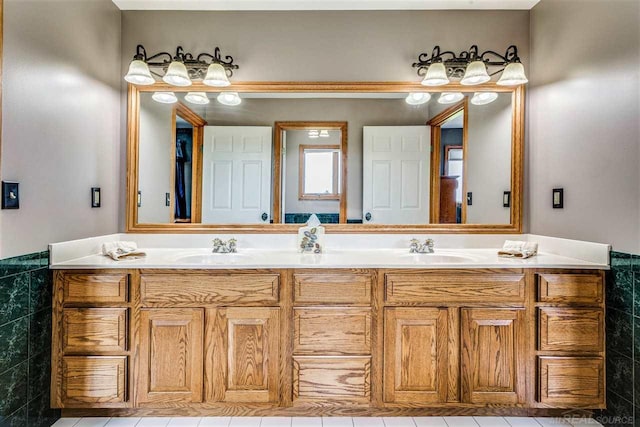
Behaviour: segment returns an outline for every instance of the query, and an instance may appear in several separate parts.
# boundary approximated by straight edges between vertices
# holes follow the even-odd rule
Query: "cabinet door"
[[[137,403],[157,403],[172,402],[189,403],[202,401],[203,375],[203,309],[146,309],[141,311],[139,383],[137,395]]]
[[[525,380],[525,365],[526,349],[523,325],[524,319],[524,310],[512,309],[462,309],[461,368],[461,389],[463,402],[478,404],[514,404],[524,402]]]
[[[448,362],[447,353],[448,331],[448,317],[446,309],[430,308],[391,308],[384,311],[384,401],[388,403],[412,403],[421,404],[447,402],[447,378]]]
[[[206,401],[254,403],[278,402],[279,320],[279,308],[221,308],[207,310],[207,328],[205,342],[206,347],[205,356],[206,365],[205,369]]]

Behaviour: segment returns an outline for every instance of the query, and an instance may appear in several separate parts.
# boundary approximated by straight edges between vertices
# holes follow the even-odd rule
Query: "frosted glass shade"
[[[225,87],[230,85],[230,82],[227,77],[225,68],[220,64],[214,63],[209,66],[206,75],[202,83],[208,86],[219,87]]]
[[[240,97],[237,92],[222,92],[218,95],[217,99],[221,104],[229,106],[234,106],[239,105],[242,101]]]
[[[156,92],[152,95],[152,99],[157,102],[165,104],[172,104],[177,102],[178,100],[176,96],[173,92]]]
[[[321,130],[319,136],[323,138],[328,138],[330,136],[328,130]]]
[[[414,93],[409,93],[405,99],[406,103],[410,105],[419,105],[427,103],[431,98],[431,94],[424,92],[412,92]]]
[[[438,100],[438,103],[443,104],[450,104],[461,101],[464,97],[463,93],[457,92],[442,92]]]
[[[447,75],[446,69],[443,63],[434,63],[428,67],[427,72],[421,84],[427,86],[438,86],[445,85],[449,83],[449,79]]]
[[[514,62],[516,63],[511,63],[506,66],[500,78],[497,82],[498,85],[507,86],[514,86],[527,83],[528,81],[524,70],[524,66],[518,62]]]
[[[127,82],[138,85],[151,85],[155,83],[155,79],[153,78],[147,65],[144,61],[140,60],[133,60],[130,64],[129,69],[127,74],[124,78]]]
[[[309,138],[319,138],[320,134],[321,133],[317,130],[309,130],[308,135]]]
[[[205,92],[188,92],[184,99],[190,103],[200,105],[205,105],[210,103],[210,101]]]
[[[485,63],[479,60],[470,63],[467,67],[464,75],[460,82],[463,85],[475,85],[485,83],[491,80],[490,76],[488,75]]]
[[[485,105],[495,101],[498,98],[498,94],[495,92],[476,92],[473,96],[470,102],[475,105]]]
[[[190,86],[192,83],[190,79],[185,65],[181,62],[177,61],[173,61],[170,65],[164,77],[163,76],[163,81],[171,85],[182,87]]]

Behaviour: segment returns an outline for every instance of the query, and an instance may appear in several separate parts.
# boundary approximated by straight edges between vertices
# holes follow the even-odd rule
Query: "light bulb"
[[[229,106],[234,106],[239,105],[242,101],[240,97],[237,92],[222,92],[218,95],[217,99],[221,104]]]
[[[178,100],[176,96],[173,92],[156,92],[152,95],[152,99],[157,102],[167,104],[172,104],[177,102]]]
[[[440,96],[438,100],[438,103],[443,104],[451,104],[460,101],[464,99],[464,95],[462,93],[458,92],[443,92]]]
[[[210,101],[205,92],[190,92],[185,96],[185,100],[193,104],[202,105],[210,104],[209,103]]]
[[[431,98],[431,94],[424,92],[411,92],[413,93],[409,93],[405,99],[405,102],[410,105],[419,105],[427,103]]]
[[[498,98],[498,94],[495,92],[476,92],[473,96],[470,102],[475,105],[485,105],[495,101]]]

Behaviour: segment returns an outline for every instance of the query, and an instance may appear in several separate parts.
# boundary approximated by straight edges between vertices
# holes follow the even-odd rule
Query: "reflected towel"
[[[536,255],[538,248],[538,244],[534,242],[517,241],[513,241],[507,240],[504,244],[502,249],[498,251],[498,255],[502,257],[507,257],[528,258]]]
[[[118,261],[124,259],[137,259],[146,256],[146,253],[138,249],[135,242],[120,241],[116,242],[103,243],[102,247],[102,254],[111,257],[113,260]]]

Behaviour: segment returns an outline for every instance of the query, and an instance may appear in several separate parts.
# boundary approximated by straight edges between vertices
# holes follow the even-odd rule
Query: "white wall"
[[[172,222],[171,208],[166,205],[166,193],[170,193],[171,197],[175,197],[175,191],[171,189],[171,170],[176,167],[172,162],[173,131],[172,126],[173,106],[152,101],[150,93],[143,93],[141,97],[140,107],[139,166],[139,179],[138,188],[141,193],[142,203],[138,210],[138,223],[163,223]]]
[[[285,185],[285,213],[339,213],[339,201],[335,200],[299,200],[299,151],[300,145],[341,145],[341,136],[339,131],[329,131],[330,136],[325,138],[308,138],[308,131],[297,131],[286,131],[286,154],[285,159],[286,165],[285,169],[286,173],[284,181]],[[360,198],[362,197],[361,191],[356,192]]]
[[[510,209],[503,207],[503,192],[511,189],[512,99],[511,94],[500,94],[497,100],[490,104],[477,106],[469,103],[468,116],[467,175],[467,191],[472,193],[473,200],[471,206],[467,206],[467,224],[510,224]],[[466,195],[463,195],[463,202],[466,203]]]
[[[529,196],[527,202],[530,233],[611,243],[615,250],[640,253],[640,41],[640,2],[632,0],[543,0],[531,13],[531,78],[528,113],[529,147],[527,155]],[[552,209],[551,200],[553,187],[564,187],[564,209]]]
[[[118,216],[124,214],[124,207],[120,205],[118,192],[123,190],[120,177],[124,170],[120,168],[121,138],[120,94],[121,84],[121,12],[108,0],[4,0],[4,55],[1,175],[3,180],[20,182],[21,197],[19,210],[4,210],[0,212],[0,258],[45,250],[48,243],[109,233],[118,232]],[[90,190],[94,185],[102,188],[102,209],[91,209]]]

